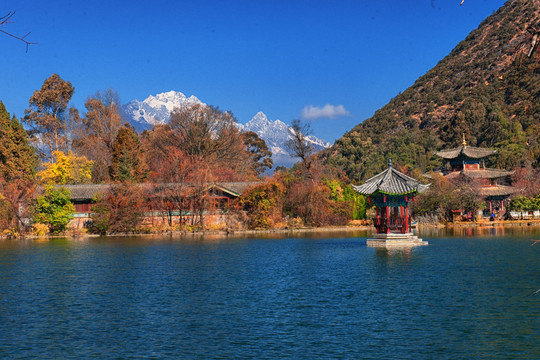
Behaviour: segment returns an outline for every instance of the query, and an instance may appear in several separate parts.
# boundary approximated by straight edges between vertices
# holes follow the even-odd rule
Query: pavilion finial
[[[393,167],[392,166],[392,162],[391,158],[389,158],[388,165],[389,168]]]
[[[465,135],[463,132],[462,136],[463,135],[462,145],[465,147],[466,145],[467,147],[466,137],[465,139]]]

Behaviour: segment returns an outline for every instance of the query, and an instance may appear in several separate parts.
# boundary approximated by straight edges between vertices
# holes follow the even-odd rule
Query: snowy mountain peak
[[[263,112],[259,111],[253,118],[244,125],[238,127],[244,131],[254,131],[260,138],[264,139],[268,147],[272,153],[275,166],[290,166],[299,160],[290,156],[285,144],[293,137],[293,131],[290,126],[279,120],[269,120]],[[331,144],[314,136],[311,135],[306,138],[314,147],[316,151],[319,151],[330,146]]]
[[[268,124],[269,122],[269,121],[266,115],[261,111],[260,111],[247,123],[256,124]]]
[[[124,115],[132,124],[138,130],[150,129],[153,125],[166,123],[169,121],[171,111],[176,108],[184,109],[197,104],[203,104],[196,96],[186,97],[182,92],[170,91],[155,95],[151,95],[142,101],[134,100],[122,106]]]

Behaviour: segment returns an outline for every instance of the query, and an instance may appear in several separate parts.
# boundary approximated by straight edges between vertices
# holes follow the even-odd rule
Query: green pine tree
[[[10,182],[16,179],[25,180],[34,180],[35,172],[38,161],[34,150],[30,145],[28,141],[27,134],[23,127],[16,117],[11,118],[3,103],[0,100],[0,177],[6,182]]]
[[[109,170],[111,178],[115,181],[120,182],[128,182],[135,183],[144,181],[147,177],[148,173],[148,168],[143,147],[140,141],[139,137],[134,129],[126,123],[119,131],[112,146],[113,149],[111,165]]]

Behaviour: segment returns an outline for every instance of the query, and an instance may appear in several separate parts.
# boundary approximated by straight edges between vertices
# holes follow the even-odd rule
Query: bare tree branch
[[[28,49],[29,45],[37,44],[37,43],[26,40],[26,37],[31,33],[29,32],[25,35],[21,37],[13,34],[4,30],[0,29],[0,32],[23,42],[26,44],[26,52],[28,52]],[[15,11],[11,11],[7,13],[9,14],[3,15],[5,16],[0,17],[0,28],[10,23],[12,23],[11,19],[15,13]]]
[[[285,144],[286,149],[288,150],[291,156],[295,157],[300,158],[303,165],[305,166],[306,170],[309,170],[311,166],[311,161],[308,159],[316,152],[313,146],[308,140],[308,136],[312,133],[310,125],[307,123],[301,123],[301,121],[297,119],[294,119],[291,126],[292,132],[292,136]]]

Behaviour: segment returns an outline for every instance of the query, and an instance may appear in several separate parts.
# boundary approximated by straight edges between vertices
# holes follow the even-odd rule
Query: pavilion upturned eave
[[[498,151],[490,149],[474,147],[463,145],[459,147],[452,149],[442,150],[435,153],[438,156],[448,160],[456,159],[460,157],[466,157],[474,159],[480,159],[494,154]]]

